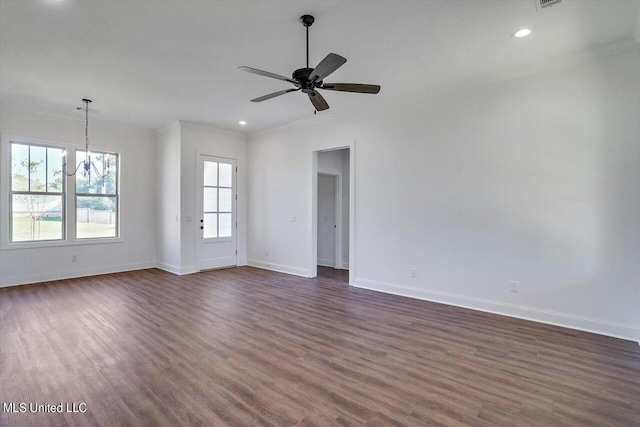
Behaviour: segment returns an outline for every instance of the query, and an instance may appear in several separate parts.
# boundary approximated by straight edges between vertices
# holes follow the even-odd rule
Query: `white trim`
[[[85,118],[83,112],[67,114],[52,113],[35,109],[29,109],[3,104],[0,108],[15,111],[19,113],[33,113],[68,120],[77,121],[84,124]],[[98,123],[102,125],[106,125],[128,130],[147,133],[151,136],[153,135],[154,129],[146,126],[141,125],[139,126],[131,124],[127,124],[117,120],[114,121],[100,118],[95,116],[101,112],[99,111],[93,113],[90,108],[89,114],[94,114],[91,119],[92,123]]]
[[[328,267],[335,268],[335,260],[331,259],[318,259],[317,261],[317,265]]]
[[[114,273],[137,270],[156,268],[156,262],[148,261],[148,262],[102,266],[90,268],[66,271],[55,272],[34,274],[18,276],[13,276],[1,279],[0,288],[4,287],[22,285],[27,285],[37,283],[68,279]]]
[[[355,218],[356,212],[356,146],[357,140],[353,140],[349,152],[350,171],[349,182],[349,245],[348,249],[349,253],[349,263],[346,265],[350,266],[349,271],[349,285],[352,286],[355,284],[356,276],[356,272],[355,268],[356,264],[355,260],[356,252],[356,220]]]
[[[156,268],[168,272],[178,275],[182,275],[180,266],[178,266],[158,261],[156,264]]]
[[[349,262],[343,262],[342,267],[340,268],[344,269],[349,270]]]
[[[391,107],[400,103],[404,105],[412,105],[416,103],[423,103],[425,99],[446,95],[498,82],[520,78],[586,63],[640,48],[640,31],[637,23],[636,28],[637,32],[634,36],[585,48],[571,53],[558,55],[546,60],[518,65],[518,66],[480,75],[450,83],[423,88],[408,94],[379,98],[367,105],[344,109],[339,112],[333,111],[302,118],[291,122],[249,133],[250,138],[267,135],[287,130],[306,127],[335,118],[344,118],[367,111]]]
[[[309,271],[305,269],[286,265],[276,264],[266,261],[256,260],[250,259],[246,262],[248,266],[267,270],[290,274],[307,278],[310,277]]]
[[[354,286],[360,288],[424,300],[486,312],[517,318],[579,330],[629,340],[636,341],[640,333],[640,327],[636,325],[614,323],[581,316],[496,301],[436,291],[410,288],[398,285],[367,279],[357,278]]]
[[[196,266],[197,265],[189,265],[180,268],[180,275],[184,275],[193,274],[199,272],[199,271]]]
[[[223,128],[208,124],[199,122],[195,122],[184,120],[178,120],[179,125],[183,128],[187,128],[191,129],[202,130],[212,132],[216,132],[237,137],[245,138],[249,137],[247,133],[235,131],[229,129]]]

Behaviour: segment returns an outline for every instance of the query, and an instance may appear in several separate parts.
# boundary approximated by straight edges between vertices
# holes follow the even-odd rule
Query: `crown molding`
[[[364,107],[355,107],[332,113],[300,119],[287,124],[280,125],[249,134],[249,142],[254,138],[291,129],[305,127],[329,120],[347,117],[354,114],[369,111],[373,111],[393,105],[402,104],[412,104],[424,101],[425,98],[433,98],[500,82],[517,79],[582,64],[609,57],[618,54],[640,49],[640,44],[635,39],[630,37],[594,46],[574,52],[534,63],[526,64],[511,68],[448,84],[435,86],[412,93],[388,98],[382,101],[372,103]],[[636,32],[640,31],[636,25]]]
[[[54,113],[17,107],[6,104],[0,104],[0,109],[10,110],[16,112],[34,114],[58,118],[67,120],[80,122],[84,124],[85,119],[83,114],[81,117],[71,115]],[[153,136],[154,130],[144,127],[140,127],[102,119],[95,116],[90,116],[92,123],[98,123],[104,126],[108,126],[127,130],[147,133]],[[89,111],[90,115],[91,111]]]
[[[248,138],[248,134],[242,132],[238,132],[223,128],[213,125],[205,123],[183,120],[177,120],[181,127],[185,128],[201,130],[217,133],[219,133],[241,138],[246,140]]]

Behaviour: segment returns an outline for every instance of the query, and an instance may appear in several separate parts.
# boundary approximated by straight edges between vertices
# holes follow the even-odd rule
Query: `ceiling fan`
[[[376,94],[380,91],[381,87],[377,85],[350,83],[324,83],[323,80],[348,61],[343,57],[334,53],[330,53],[313,69],[309,67],[309,28],[314,22],[314,17],[310,15],[303,15],[300,19],[303,25],[306,29],[306,68],[301,68],[294,71],[291,78],[269,72],[246,66],[238,67],[243,71],[288,82],[293,84],[295,88],[287,89],[268,94],[251,100],[251,102],[261,102],[290,92],[301,91],[307,94],[316,111],[328,110],[329,106],[325,99],[318,91],[318,89],[348,92]]]

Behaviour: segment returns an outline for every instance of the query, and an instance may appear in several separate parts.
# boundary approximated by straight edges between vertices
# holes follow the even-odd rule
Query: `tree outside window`
[[[11,142],[11,214],[10,218],[11,236],[11,242],[22,242],[64,239],[64,213],[63,204],[64,190],[62,169],[63,159],[63,148]]]

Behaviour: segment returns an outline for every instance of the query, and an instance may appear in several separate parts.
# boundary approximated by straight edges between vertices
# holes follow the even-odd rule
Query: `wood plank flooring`
[[[461,425],[493,426],[640,425],[640,347],[637,343],[464,309],[347,287],[345,272],[322,268],[319,279],[307,279],[245,267],[179,277],[154,269],[0,289],[0,402],[5,403],[86,403],[85,413],[0,413],[0,426],[57,425],[83,426],[148,425],[328,426]]]

